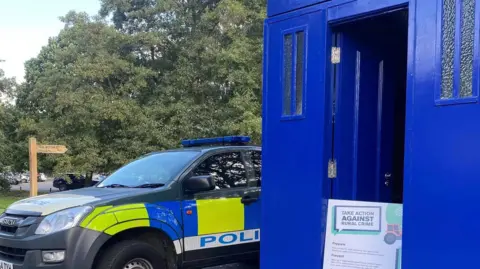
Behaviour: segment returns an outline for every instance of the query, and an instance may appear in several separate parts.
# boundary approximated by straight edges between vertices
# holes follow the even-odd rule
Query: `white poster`
[[[399,204],[378,203],[340,200],[329,200],[326,233],[326,237],[323,269],[401,269],[402,231],[403,205]]]

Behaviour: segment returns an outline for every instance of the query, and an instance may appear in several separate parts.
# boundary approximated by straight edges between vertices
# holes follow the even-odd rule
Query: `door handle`
[[[244,196],[246,197],[242,197],[241,201],[242,203],[247,205],[252,203],[258,201],[258,198],[254,198],[249,196]]]

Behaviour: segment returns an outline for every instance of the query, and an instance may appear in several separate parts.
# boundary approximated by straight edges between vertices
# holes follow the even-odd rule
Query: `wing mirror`
[[[214,180],[212,176],[206,175],[208,176],[194,176],[187,179],[183,182],[183,185],[185,192],[192,193],[196,193],[206,191],[210,191],[215,189],[215,185]]]

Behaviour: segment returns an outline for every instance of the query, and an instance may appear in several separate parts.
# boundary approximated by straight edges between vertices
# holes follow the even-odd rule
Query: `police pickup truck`
[[[148,154],[124,166],[93,187],[34,197],[19,201],[11,205],[0,217],[0,269],[162,269],[203,267],[235,262],[258,262],[260,238],[261,147],[247,145],[251,138],[243,136],[222,137],[188,140],[182,141],[183,148]]]

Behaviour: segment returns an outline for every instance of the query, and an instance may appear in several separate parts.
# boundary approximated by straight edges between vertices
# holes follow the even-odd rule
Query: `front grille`
[[[19,227],[13,227],[0,225],[0,232],[12,234],[15,234],[18,228]]]
[[[15,234],[19,228],[18,226],[9,226],[1,224],[0,225],[0,233],[13,234]],[[4,217],[8,217],[17,219],[17,225],[18,225],[30,217],[26,216],[11,214],[3,214]]]
[[[25,249],[13,248],[0,246],[0,258],[4,258],[8,260],[19,261],[17,262],[22,262],[24,261],[27,250]]]

